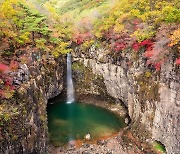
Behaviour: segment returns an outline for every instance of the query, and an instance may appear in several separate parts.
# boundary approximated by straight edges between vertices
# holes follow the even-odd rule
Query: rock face
[[[46,108],[48,99],[52,98],[58,95],[62,91],[63,87],[63,57],[55,61],[51,56],[43,57],[44,61],[39,59],[38,58],[37,53],[33,52],[29,56],[31,61],[28,65],[22,64],[17,72],[13,74],[14,78],[14,82],[18,90],[14,97],[10,100],[1,100],[1,107],[0,132],[0,153],[5,154],[24,153],[33,154],[37,153],[39,154],[43,154],[47,152],[48,131],[47,124],[47,119]]]
[[[173,66],[173,62],[171,60],[162,66],[161,72],[156,72],[148,68],[145,64],[144,59],[139,58],[137,59],[127,54],[122,57],[109,55],[109,51],[104,49],[98,49],[92,48],[84,54],[78,50],[75,51],[73,64],[76,93],[83,94],[88,94],[98,95],[109,98],[113,98],[116,102],[123,101],[128,110],[129,115],[131,119],[130,123],[132,132],[145,141],[152,141],[156,140],[165,145],[168,154],[180,154],[180,88],[180,82],[179,68]],[[47,120],[46,107],[48,99],[55,97],[63,90],[63,70],[64,58],[62,57],[56,60],[49,56],[38,59],[37,53],[30,53],[29,57],[32,60],[27,64],[22,64],[17,72],[13,74],[15,83],[18,90],[14,97],[10,100],[4,99],[0,101],[0,153],[5,154],[23,153],[34,154],[34,153],[43,154],[47,152],[47,143],[48,139],[47,134]],[[130,63],[129,59],[133,60]]]
[[[109,56],[109,51],[103,49],[99,49],[91,48],[86,53],[82,54],[83,52],[77,49],[74,55],[74,63],[78,63],[88,68],[92,71],[95,76],[100,76],[103,87],[105,92],[112,97],[118,100],[122,100],[128,109],[129,115],[131,119],[131,128],[134,133],[140,138],[145,141],[159,141],[166,146],[167,153],[172,154],[176,154],[180,153],[180,133],[179,129],[180,125],[180,82],[179,68],[174,66],[171,59],[162,66],[161,71],[157,72],[149,68],[145,64],[145,60],[140,58],[137,59],[127,54],[124,55],[124,57],[117,57]],[[97,78],[93,78],[93,81],[88,84],[91,88],[84,86],[84,91],[91,94],[101,94],[102,89],[99,90],[96,83]],[[133,60],[133,62],[129,63],[129,59]],[[92,76],[87,75],[90,79]],[[88,71],[86,74],[90,72]]]

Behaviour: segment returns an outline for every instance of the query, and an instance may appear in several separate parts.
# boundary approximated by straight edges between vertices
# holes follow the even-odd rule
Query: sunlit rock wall
[[[131,118],[131,127],[132,131],[144,141],[151,142],[155,140],[159,141],[165,145],[168,154],[176,154],[180,153],[180,130],[179,132],[180,124],[180,82],[179,68],[175,67],[171,59],[163,65],[161,71],[157,72],[148,68],[145,64],[145,60],[140,56],[137,60],[136,56],[133,56],[126,53],[122,57],[114,56],[110,55],[108,50],[104,49],[98,49],[92,48],[84,52],[77,48],[74,54],[74,61],[77,62],[78,61],[85,66],[92,69],[93,74],[100,76],[104,79],[102,81],[105,86],[105,92],[112,97],[123,101],[128,108],[129,115]],[[95,89],[88,92],[90,93],[94,93]]]
[[[0,154],[21,154],[25,153],[30,154],[43,154],[47,153],[48,143],[47,145],[48,139],[47,117],[46,108],[48,99],[56,96],[62,91],[63,87],[63,69],[64,59],[65,58],[61,57],[55,61],[51,55],[47,55],[40,59],[39,53],[33,52],[29,54],[29,64],[22,64],[17,72],[13,74],[14,76],[14,82],[17,88],[17,92],[11,100],[4,100],[6,99],[0,101],[1,107],[0,132]]]

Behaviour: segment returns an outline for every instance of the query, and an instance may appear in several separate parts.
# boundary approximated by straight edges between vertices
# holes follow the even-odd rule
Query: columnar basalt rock
[[[116,100],[122,100],[128,109],[129,115],[131,119],[131,131],[145,141],[152,141],[157,140],[164,144],[168,154],[176,154],[180,153],[180,134],[179,130],[180,124],[180,82],[179,69],[174,66],[171,60],[162,66],[161,72],[156,73],[148,69],[144,62],[141,58],[135,61],[130,66],[126,60],[132,58],[127,54],[123,57],[115,57],[109,56],[109,51],[104,49],[97,49],[93,48],[84,54],[80,50],[76,50],[73,56],[74,62],[81,65],[74,66],[75,71],[74,72],[76,83],[79,79],[81,87],[75,85],[77,92],[81,93],[112,97]],[[0,153],[6,154],[13,153],[45,153],[47,150],[47,143],[48,139],[47,134],[47,120],[46,107],[48,99],[55,97],[63,90],[63,71],[64,57],[55,60],[51,57],[47,58],[46,63],[32,55],[28,56],[31,57],[31,61],[28,65],[22,64],[17,72],[13,75],[17,90],[15,97],[10,100],[5,99],[1,100],[1,112],[2,110],[0,125]]]
[[[7,109],[2,110],[2,116],[0,122],[0,153],[4,154],[27,153],[34,153],[43,154],[47,152],[48,142],[48,138],[47,117],[46,108],[48,99],[52,98],[58,95],[62,91],[63,87],[63,70],[64,58],[62,57],[56,60],[49,55],[45,64],[42,60],[33,58],[34,53],[29,55],[31,62],[27,64],[22,64],[17,72],[13,74],[14,78],[14,82],[17,88],[17,91],[13,98],[9,100],[1,100],[1,106],[5,105]]]
[[[102,76],[103,80],[102,81],[105,86],[107,94],[116,99],[122,100],[128,108],[129,115],[131,119],[131,130],[144,141],[149,141],[151,142],[156,140],[160,142],[165,145],[168,154],[176,154],[180,153],[180,134],[179,130],[180,124],[180,106],[179,108],[180,100],[180,82],[179,69],[175,67],[172,61],[172,58],[168,58],[171,59],[163,65],[160,72],[153,71],[147,68],[144,61],[141,57],[137,60],[134,60],[132,64],[128,66],[127,59],[133,58],[128,53],[123,57],[119,57],[113,58],[108,55],[109,51],[105,49],[99,49],[91,48],[87,51],[83,53],[77,48],[74,54],[74,61],[78,61],[86,67],[92,69],[93,74],[97,75]]]

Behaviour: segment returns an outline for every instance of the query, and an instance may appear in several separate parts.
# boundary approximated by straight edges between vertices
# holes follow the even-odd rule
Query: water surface
[[[108,111],[104,109],[92,105],[80,103],[75,103],[69,104],[62,102],[56,102],[58,103],[48,105],[48,126],[50,138],[51,143],[55,145],[56,146],[61,146],[67,144],[69,141],[74,140],[83,140],[85,135],[89,133],[91,136],[92,140],[97,140],[98,138],[112,135],[120,130],[125,125],[122,118],[120,118]]]

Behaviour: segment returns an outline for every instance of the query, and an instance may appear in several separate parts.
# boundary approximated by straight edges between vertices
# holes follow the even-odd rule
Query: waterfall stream
[[[72,78],[72,68],[71,55],[69,52],[67,55],[67,103],[69,104],[75,101],[74,94],[74,90]]]

